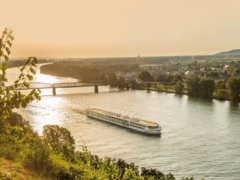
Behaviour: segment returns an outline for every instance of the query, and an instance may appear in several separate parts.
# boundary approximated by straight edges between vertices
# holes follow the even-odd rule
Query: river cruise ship
[[[114,124],[130,129],[147,134],[154,135],[160,135],[161,133],[161,128],[157,123],[144,120],[137,118],[133,118],[123,115],[107,111],[95,108],[90,108],[86,109],[86,115],[90,117],[94,118],[110,123]]]

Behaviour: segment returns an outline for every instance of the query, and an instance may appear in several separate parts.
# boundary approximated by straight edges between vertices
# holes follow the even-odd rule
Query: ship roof
[[[119,118],[133,122],[134,122],[148,126],[157,126],[158,124],[159,123],[152,122],[145,120],[137,118],[135,118],[124,115],[117,113],[112,112],[103,110],[102,109],[92,108],[88,108],[88,110],[90,110],[103,114],[118,118]]]

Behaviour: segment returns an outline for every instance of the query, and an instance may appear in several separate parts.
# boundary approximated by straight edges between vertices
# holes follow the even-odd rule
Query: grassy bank
[[[174,87],[174,86],[159,84],[158,85],[157,87],[156,83],[155,85],[151,85],[151,86],[148,90],[146,83],[142,83],[138,86],[136,86],[133,88],[131,89],[144,90],[154,91],[168,93],[172,93],[176,94]],[[225,89],[216,89],[213,94],[212,99],[214,99],[222,101],[232,101],[229,92],[229,90]],[[188,95],[188,89],[186,88],[184,88],[181,94],[184,95]],[[160,89],[158,86],[161,85],[160,86]]]

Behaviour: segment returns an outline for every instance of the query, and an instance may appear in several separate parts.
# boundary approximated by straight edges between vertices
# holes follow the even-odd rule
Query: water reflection
[[[212,99],[207,99],[195,97],[187,96],[188,98],[187,97],[188,101],[188,102],[190,105],[194,105],[192,104],[197,105],[203,106],[201,105],[208,106],[212,106],[214,104],[214,100]]]
[[[34,82],[41,82],[53,84],[54,83],[59,82],[58,78],[57,78],[53,76],[46,75],[38,73],[37,73],[35,77],[34,75]]]
[[[230,107],[234,109],[234,108],[238,108],[239,107],[239,103],[237,102],[230,102]]]
[[[64,123],[64,122],[62,117],[64,112],[65,111],[61,112],[61,108],[64,106],[64,102],[61,98],[55,97],[49,97],[45,96],[45,100],[38,102],[34,102],[30,105],[27,107],[28,112],[27,114],[31,120],[33,127],[35,127],[35,128],[39,134],[42,134],[43,127],[48,124],[53,125],[60,125]]]

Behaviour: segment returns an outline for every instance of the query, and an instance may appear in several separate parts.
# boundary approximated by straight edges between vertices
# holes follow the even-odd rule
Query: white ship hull
[[[154,135],[160,135],[161,133],[161,127],[156,123],[151,122],[143,120],[140,120],[136,118],[130,118],[126,116],[122,116],[118,114],[113,113],[98,109],[87,109],[86,111],[86,115],[89,117],[91,117],[102,121],[120,126],[126,128],[140,132],[145,134]]]

